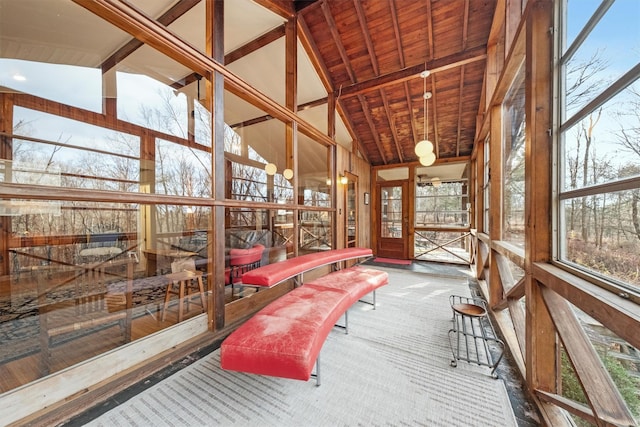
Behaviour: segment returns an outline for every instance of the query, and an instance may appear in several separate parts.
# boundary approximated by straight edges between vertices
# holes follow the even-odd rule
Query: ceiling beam
[[[287,20],[291,19],[295,17],[296,13],[292,0],[252,0],[257,4],[286,19]]]
[[[354,83],[357,81],[349,59],[339,34],[336,23],[331,13],[328,3],[323,1],[321,5],[322,11],[337,49],[348,74],[352,83]]]
[[[385,91],[383,87],[380,91],[386,115],[388,121],[395,147],[400,163],[404,163],[404,157],[402,151],[398,142],[397,132],[395,124],[388,100]]]
[[[363,95],[358,95],[358,99],[362,107],[363,112],[367,121],[369,128],[375,143],[377,147],[383,162],[386,165],[388,162],[385,155],[377,133],[375,124],[371,115],[371,111],[365,98]]]
[[[140,40],[133,38],[132,39],[106,59],[101,65],[101,70],[104,73],[114,67],[144,44]],[[198,4],[202,0],[180,0],[173,6],[157,19],[157,21],[165,26],[168,26],[174,22]]]
[[[363,38],[364,38],[367,49],[371,63],[372,67],[373,67],[374,75],[379,76],[379,67],[370,35],[368,28],[364,11],[360,0],[353,0],[354,8],[355,8]]]
[[[225,66],[251,53],[256,51],[273,42],[285,36],[285,24],[279,26],[268,32],[225,55],[224,60]]]
[[[349,97],[358,95],[390,85],[397,84],[404,81],[420,77],[420,73],[425,70],[425,64],[418,64],[404,69],[365,81],[353,84],[346,87],[342,87],[341,94],[342,97]],[[460,67],[464,65],[486,59],[486,44],[466,51],[427,62],[426,69],[430,70],[432,75],[435,73]]]

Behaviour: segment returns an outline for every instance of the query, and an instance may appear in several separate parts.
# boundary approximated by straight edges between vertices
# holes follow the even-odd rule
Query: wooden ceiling
[[[434,144],[437,159],[450,159],[471,155],[476,131],[476,122],[483,86],[488,39],[497,0],[319,0],[297,2],[299,25],[318,57],[317,68],[324,72],[346,122],[350,124],[355,134],[356,145],[372,165],[385,165],[416,161],[415,144],[425,136],[424,83],[433,96],[428,102],[427,136]],[[419,76],[424,69],[431,70],[431,75],[425,79]]]

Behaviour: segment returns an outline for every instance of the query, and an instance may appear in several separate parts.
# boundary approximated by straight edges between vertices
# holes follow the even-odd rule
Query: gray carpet
[[[450,366],[451,354],[446,334],[451,326],[451,311],[448,300],[450,294],[469,296],[468,277],[440,278],[415,272],[381,268],[390,273],[390,284],[378,290],[378,307],[374,312],[371,306],[359,303],[351,308],[349,318],[350,334],[336,329],[328,336],[321,353],[322,386],[316,388],[314,379],[307,382],[224,371],[219,366],[219,349],[92,421],[91,426],[345,426],[517,426],[503,381],[490,378],[490,368],[461,362],[454,368]]]

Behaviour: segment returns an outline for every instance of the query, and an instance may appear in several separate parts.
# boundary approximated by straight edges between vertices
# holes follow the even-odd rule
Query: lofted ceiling
[[[328,131],[327,97],[333,95],[337,101],[335,140],[341,145],[362,155],[373,165],[390,165],[415,161],[414,145],[425,136],[434,142],[436,158],[450,160],[471,155],[476,131],[476,121],[483,90],[487,43],[497,0],[226,0],[225,5],[225,63],[230,70],[278,103],[285,103],[285,63],[284,24],[288,16],[298,15],[298,114],[321,131]],[[0,52],[4,58],[107,69],[104,65],[116,60],[118,70],[143,72],[173,86],[180,81],[187,82],[183,90],[195,90],[191,71],[177,63],[168,63],[166,58],[147,46],[128,44],[131,37],[95,17],[69,0],[0,0]],[[165,25],[179,37],[203,51],[205,41],[204,0],[131,0],[132,4]],[[225,119],[230,125],[254,121],[265,114],[228,93],[225,99]],[[424,85],[432,93],[425,121]],[[300,161],[313,161],[313,157],[300,152]],[[419,74],[427,68],[431,75],[424,80]],[[254,139],[259,141],[261,132],[257,125]],[[15,87],[3,90],[28,90]],[[74,30],[83,37],[74,37]]]
[[[476,131],[476,120],[483,89],[487,44],[496,5],[496,0],[339,0],[319,0],[305,6],[299,13],[299,19],[319,53],[320,67],[327,73],[331,88],[355,134],[358,148],[373,165],[384,165],[416,161],[415,144],[426,136],[434,143],[436,157],[441,160],[471,155]],[[427,102],[428,116],[425,121],[424,85],[433,96]],[[431,71],[431,75],[424,80],[419,74],[426,69]]]

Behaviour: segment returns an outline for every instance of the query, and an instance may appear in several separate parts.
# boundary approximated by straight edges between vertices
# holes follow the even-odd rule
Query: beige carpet
[[[350,334],[336,328],[328,337],[321,352],[321,386],[316,388],[314,378],[308,382],[223,371],[219,366],[219,349],[92,421],[91,426],[421,426],[517,426],[503,381],[490,378],[490,368],[459,362],[457,369],[450,366],[451,354],[447,337],[451,322],[451,311],[448,301],[449,294],[470,296],[467,277],[444,278],[396,269],[384,269],[390,273],[390,284],[378,290],[376,311],[368,305],[358,303],[349,311]]]

